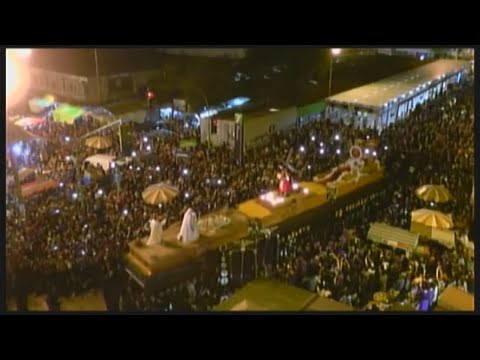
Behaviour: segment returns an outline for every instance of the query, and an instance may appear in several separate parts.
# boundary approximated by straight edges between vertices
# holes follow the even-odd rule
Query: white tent
[[[101,154],[97,154],[89,157],[84,160],[84,163],[88,162],[95,166],[100,165],[103,169],[106,173],[109,169],[111,165],[110,164],[114,161],[114,157],[110,155]]]

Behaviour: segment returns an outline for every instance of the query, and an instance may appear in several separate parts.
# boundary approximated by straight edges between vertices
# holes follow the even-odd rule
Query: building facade
[[[80,76],[47,70],[35,67],[30,67],[30,90],[39,95],[51,94],[64,101],[69,101],[81,104],[95,104],[108,103],[126,99],[132,98],[138,95],[138,90],[145,86],[150,82],[158,80],[164,74],[162,70],[156,70],[137,72],[124,73],[98,77],[92,76]]]

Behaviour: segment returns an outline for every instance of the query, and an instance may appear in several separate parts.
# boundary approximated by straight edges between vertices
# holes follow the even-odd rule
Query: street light
[[[332,50],[331,48],[330,62],[329,81],[329,91],[328,95],[330,96],[331,95],[332,79],[333,59],[333,58],[341,53],[341,49],[337,48],[333,48]]]

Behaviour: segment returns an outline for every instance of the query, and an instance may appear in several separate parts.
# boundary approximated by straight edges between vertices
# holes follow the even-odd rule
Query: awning
[[[381,223],[374,223],[370,228],[367,237],[369,240],[389,246],[394,248],[398,248],[407,251],[412,252],[416,247],[418,245],[419,235],[403,229],[391,226]]]

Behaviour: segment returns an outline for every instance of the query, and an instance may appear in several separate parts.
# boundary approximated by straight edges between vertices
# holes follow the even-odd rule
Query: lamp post
[[[209,105],[208,100],[206,94],[202,88],[197,88],[199,92],[202,96],[205,103],[206,109],[208,112]],[[207,138],[208,144],[210,144],[210,140],[211,124],[211,117],[208,117],[208,121]]]
[[[340,55],[341,49],[335,48],[333,49],[331,49],[330,60],[329,79],[329,90],[328,94],[329,96],[331,95],[332,81],[333,60],[334,56]]]
[[[94,54],[95,64],[96,76],[97,90],[97,94],[98,102],[100,105],[101,101],[101,96],[100,81],[99,72],[98,61],[98,57],[97,50],[98,49],[94,48]]]

